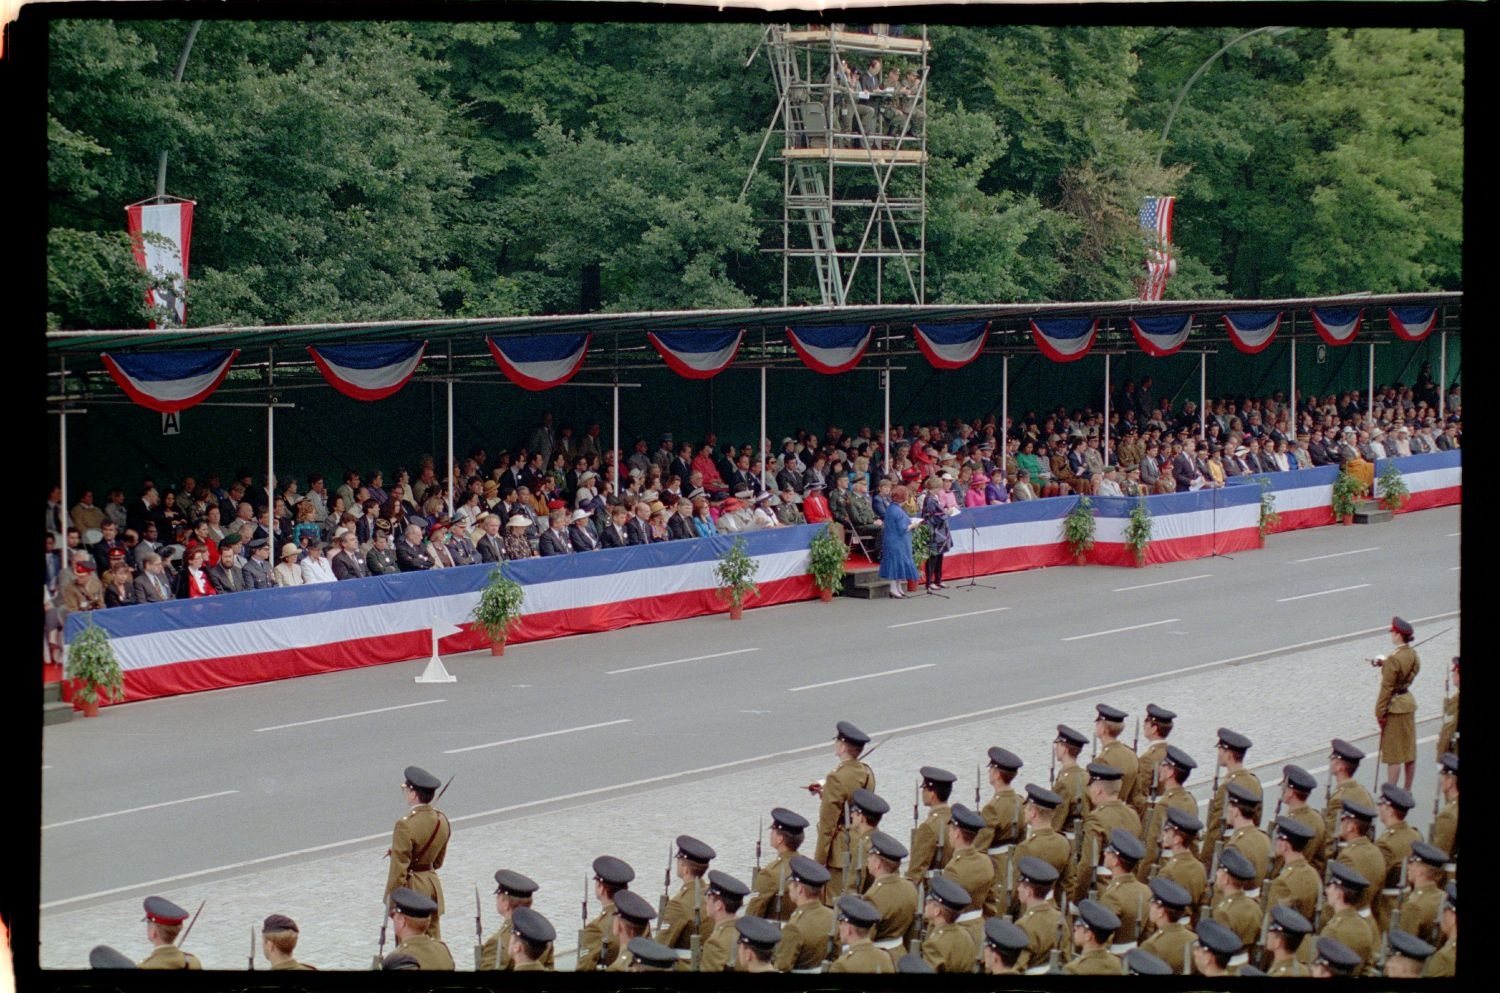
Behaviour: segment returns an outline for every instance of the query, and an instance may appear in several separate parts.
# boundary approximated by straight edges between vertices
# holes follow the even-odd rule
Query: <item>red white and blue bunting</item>
[[[236,350],[101,354],[103,364],[116,383],[137,404],[162,413],[180,412],[204,401],[220,384],[240,352]]]
[[[1344,308],[1340,309],[1311,310],[1311,315],[1315,328],[1322,339],[1329,345],[1346,345],[1352,343],[1362,320],[1363,308]]]
[[[872,338],[873,325],[840,325],[833,326],[786,328],[788,338],[794,349],[808,367],[823,374],[836,374],[845,372],[858,365]]]
[[[486,341],[497,364],[505,375],[514,383],[528,390],[539,391],[559,386],[569,381],[580,369],[586,356],[592,333],[575,335],[547,335],[507,338],[500,341],[486,336]]]
[[[308,346],[308,351],[327,382],[341,393],[361,401],[377,401],[395,394],[407,383],[423,359],[427,342]]]
[[[1034,319],[1029,321],[1035,342],[1044,355],[1056,362],[1070,362],[1083,358],[1091,348],[1097,332],[1098,320],[1086,318],[1060,318],[1043,320]]]
[[[1192,326],[1192,314],[1154,317],[1131,318],[1130,323],[1133,336],[1142,349],[1149,355],[1156,357],[1170,356],[1180,350],[1187,340]]]
[[[734,360],[744,335],[744,331],[724,331],[708,329],[653,332],[647,333],[650,342],[672,370],[679,375],[691,379],[708,379],[723,371]]]
[[[961,368],[976,359],[982,350],[990,328],[990,322],[970,322],[945,324],[913,325],[914,336],[921,352],[934,368],[947,370]]]
[[[1421,341],[1429,334],[1435,325],[1437,314],[1436,308],[1409,307],[1393,307],[1388,309],[1388,316],[1391,329],[1401,339],[1413,342]]]
[[[1238,312],[1223,315],[1223,322],[1235,347],[1240,351],[1247,354],[1256,354],[1267,348],[1272,341],[1278,329],[1281,316],[1280,312]]]

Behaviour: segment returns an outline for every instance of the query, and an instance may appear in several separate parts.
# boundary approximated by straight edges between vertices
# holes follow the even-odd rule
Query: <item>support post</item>
[[[888,475],[891,471],[891,430],[892,430],[890,409],[891,399],[891,369],[888,361],[881,377],[883,389],[883,403],[884,411],[883,415],[884,429],[884,473]]]
[[[1296,347],[1295,330],[1295,315],[1292,316],[1292,327],[1288,336],[1288,340],[1290,356],[1290,404],[1292,415],[1291,422],[1294,438],[1297,431],[1300,406],[1298,402],[1297,389]]]
[[[1008,410],[1008,354],[1003,354],[1002,359],[1002,409],[1000,438],[999,443],[1001,460],[1003,461],[1006,451],[1005,445],[1007,440],[1009,419]]]
[[[66,557],[66,537],[69,523],[67,448],[67,407],[66,362],[65,358],[60,358],[60,383],[59,426],[60,472],[59,479],[60,493],[59,526],[61,530],[57,538],[57,547],[62,550],[62,554]],[[71,568],[71,563],[65,560],[61,563],[64,570]]]
[[[617,375],[612,387],[612,443],[614,450],[614,481],[613,479],[616,497],[623,490],[622,461],[620,449],[619,422],[619,385]]]
[[[1111,376],[1111,355],[1107,351],[1104,356],[1105,362],[1104,403],[1104,426],[1102,459],[1107,463],[1111,463],[1110,450],[1110,422]]]
[[[761,481],[763,488],[769,491],[770,487],[769,466],[769,440],[767,436],[767,382],[768,368],[763,364],[760,371],[760,405],[759,438]]]
[[[1206,362],[1207,352],[1203,350],[1200,354],[1200,367],[1199,434],[1200,438],[1206,438]]]
[[[1375,344],[1372,340],[1368,347],[1368,375],[1367,398],[1367,420],[1373,420],[1373,405],[1374,399],[1373,394],[1375,383]]]
[[[447,511],[451,521],[454,513],[454,492],[457,481],[454,447],[454,381],[451,376],[452,370],[452,346],[450,342],[448,358],[448,367],[449,377],[446,383],[447,444],[446,453],[448,484],[445,488],[447,492]]]
[[[267,492],[267,510],[269,517],[268,540],[273,549],[273,559],[279,560],[279,550],[275,545],[275,535],[274,530],[275,522],[274,505],[276,485],[274,475],[274,416],[275,404],[272,398],[274,394],[274,348],[268,347],[267,378],[267,463],[266,470]]]
[[[1446,357],[1447,353],[1446,342],[1447,335],[1445,331],[1440,333],[1440,359],[1439,382],[1439,394],[1438,401],[1440,421],[1444,421],[1446,417],[1447,362]]]

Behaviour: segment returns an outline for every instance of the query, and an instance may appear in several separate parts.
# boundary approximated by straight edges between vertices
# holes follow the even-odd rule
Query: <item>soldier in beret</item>
[[[1166,820],[1160,843],[1166,859],[1160,866],[1157,878],[1171,880],[1189,893],[1194,908],[1201,903],[1207,886],[1206,871],[1193,853],[1192,844],[1203,830],[1203,824],[1193,815],[1175,807],[1167,808]]]
[[[1440,978],[1454,976],[1456,969],[1456,942],[1458,934],[1458,925],[1456,901],[1457,897],[1457,883],[1449,883],[1446,889],[1446,896],[1440,918],[1440,928],[1444,941],[1436,953],[1430,957],[1423,973],[1424,977]]]
[[[606,855],[596,858],[592,864],[595,896],[601,903],[601,912],[585,924],[575,971],[591,971],[609,966],[620,952],[620,946],[614,937],[613,921],[616,911],[616,898],[635,878],[634,870],[628,863],[616,857]]]
[[[398,886],[390,895],[390,916],[398,943],[393,954],[404,954],[416,959],[421,970],[453,971],[456,966],[447,945],[430,934],[430,925],[435,923],[439,910],[435,900],[406,886]]]
[[[1441,755],[1438,782],[1439,789],[1445,801],[1443,808],[1436,816],[1431,827],[1429,839],[1432,845],[1448,853],[1452,860],[1458,857],[1458,835],[1459,787],[1458,756],[1450,752]]]
[[[1326,827],[1321,813],[1307,803],[1308,798],[1317,785],[1316,780],[1310,773],[1296,765],[1285,765],[1283,769],[1281,801],[1288,815],[1313,831],[1313,837],[1304,854],[1314,871],[1321,877],[1325,863]],[[1273,865],[1273,872],[1278,874],[1282,866],[1278,859]]]
[[[984,825],[983,817],[961,804],[954,804],[950,811],[950,819],[947,827],[948,847],[954,853],[942,875],[959,884],[969,895],[969,900],[957,919],[958,924],[968,930],[975,953],[982,938],[982,916],[987,913],[992,916],[998,913],[994,892],[994,866],[989,857],[974,847],[974,838]]]
[[[1086,736],[1066,725],[1059,724],[1053,744],[1053,754],[1060,768],[1050,789],[1064,800],[1053,812],[1053,829],[1068,836],[1070,843],[1076,824],[1088,814],[1087,776],[1077,763],[1077,758],[1088,741]]]
[[[996,883],[1000,886],[998,905],[1002,912],[1008,907],[1015,878],[1011,858],[1013,846],[1022,839],[1024,828],[1024,799],[1010,786],[1023,763],[1019,757],[1004,748],[993,747],[988,750],[988,780],[995,794],[980,811],[986,825],[975,837],[975,847],[989,855],[994,866]]]
[[[937,972],[971,972],[976,955],[976,948],[968,930],[955,922],[969,902],[969,893],[955,881],[945,876],[936,876],[930,880],[923,913],[928,928],[921,949],[922,958]]]
[[[551,962],[553,958],[552,947],[556,937],[555,928],[544,916],[527,906],[517,906],[509,922],[512,929],[508,944],[506,957],[514,971],[552,971]]]
[[[444,910],[443,890],[436,870],[442,868],[451,832],[447,817],[431,804],[442,783],[437,777],[415,765],[405,768],[401,789],[411,810],[396,822],[388,854],[390,865],[382,900],[388,908],[394,890],[404,886],[436,901],[436,910],[427,918],[423,929],[427,937],[434,940],[440,939],[439,919]]]
[[[619,961],[628,963],[626,967],[630,972],[665,972],[675,970],[678,961],[676,951],[643,936],[630,939],[627,948],[627,954],[621,956]]]
[[[1074,858],[1066,886],[1071,900],[1079,903],[1096,883],[1096,870],[1102,861],[1104,848],[1108,845],[1111,831],[1122,829],[1138,837],[1143,833],[1139,817],[1121,798],[1123,775],[1118,767],[1101,762],[1090,762],[1086,768],[1088,780],[1089,811],[1074,846]]]
[[[866,887],[865,869],[869,848],[869,838],[890,808],[886,801],[869,790],[860,788],[854,790],[848,802],[850,817],[847,832],[841,823],[834,837],[829,856],[830,881],[825,891],[824,903],[831,907],[839,895],[852,892],[861,893]]]
[[[913,829],[910,846],[911,852],[905,877],[914,882],[921,880],[933,870],[941,870],[952,856],[952,851],[945,846],[950,810],[948,799],[957,777],[954,773],[933,766],[923,766],[919,771],[921,780],[919,792],[921,803],[929,809],[926,818]]]
[[[283,914],[273,914],[264,919],[262,930],[262,953],[271,964],[272,971],[291,971],[314,970],[312,966],[300,963],[292,956],[301,933],[294,920]]]
[[[1112,831],[1104,852],[1104,869],[1109,873],[1109,881],[1097,900],[1118,917],[1122,923],[1109,950],[1116,955],[1123,955],[1129,952],[1145,934],[1151,892],[1148,886],[1135,877],[1136,868],[1145,854],[1145,846],[1138,837],[1123,829],[1117,828]]]
[[[774,973],[778,971],[772,961],[775,948],[780,939],[781,929],[775,922],[756,916],[748,915],[735,920],[735,928],[738,934],[736,950],[736,971],[748,973]]]
[[[1159,766],[1166,754],[1167,744],[1166,739],[1173,729],[1176,713],[1153,703],[1148,704],[1142,726],[1149,744],[1138,760],[1138,773],[1132,790],[1125,800],[1145,822],[1148,803],[1156,798],[1161,792],[1158,780]]]
[[[871,881],[863,897],[881,912],[881,918],[875,929],[873,940],[877,947],[898,956],[905,948],[905,937],[912,928],[919,912],[919,895],[915,885],[899,873],[900,865],[909,853],[900,842],[883,832],[875,831],[869,835],[869,854],[866,865]]]
[[[1187,954],[1193,940],[1193,933],[1187,927],[1188,909],[1194,902],[1189,892],[1176,882],[1160,875],[1149,885],[1153,896],[1149,916],[1155,930],[1138,949],[1151,953],[1167,965],[1174,974],[1186,974],[1189,965]]]
[[[1428,960],[1437,950],[1434,946],[1418,937],[1405,931],[1394,930],[1389,933],[1390,953],[1384,965],[1384,975],[1388,978],[1413,979],[1421,977]]]
[[[708,872],[704,906],[707,917],[712,921],[712,929],[702,948],[699,971],[713,973],[737,970],[737,949],[738,933],[735,926],[738,911],[750,891],[744,883],[726,873],[715,870]]]
[[[1343,802],[1350,798],[1362,806],[1373,808],[1374,803],[1368,791],[1354,779],[1360,763],[1365,757],[1363,750],[1342,739],[1332,739],[1329,767],[1330,781],[1333,785],[1326,801],[1323,813],[1327,838],[1324,862],[1332,858],[1337,847],[1339,831],[1338,822]]]
[[[1413,842],[1407,864],[1406,878],[1408,891],[1399,907],[1401,929],[1435,945],[1442,943],[1440,917],[1444,894],[1441,885],[1445,877],[1444,867],[1448,860],[1447,853],[1425,842]]]
[[[99,945],[91,949],[89,955],[89,968],[95,970],[101,970],[138,969],[136,963],[126,955],[109,946]]]
[[[1283,905],[1291,906],[1305,918],[1311,919],[1316,911],[1321,884],[1319,875],[1311,868],[1304,854],[1315,838],[1314,830],[1293,817],[1283,815],[1275,820],[1275,852],[1282,865],[1281,871],[1265,887],[1264,906],[1268,908]]]
[[[773,921],[784,921],[791,915],[792,905],[786,894],[789,862],[798,852],[803,842],[809,820],[783,806],[771,809],[770,842],[777,856],[758,872],[752,882],[752,893],[746,904],[745,913],[750,916],[766,918]]]
[[[1343,978],[1355,975],[1361,970],[1362,959],[1358,952],[1351,949],[1332,937],[1320,936],[1311,946],[1311,973],[1314,978]]]
[[[819,971],[830,950],[831,939],[835,931],[835,914],[821,901],[825,886],[831,878],[827,868],[807,857],[798,855],[789,859],[790,882],[787,890],[795,909],[782,929],[782,935],[772,962],[778,971],[810,973]]]
[[[540,887],[534,880],[514,870],[502,869],[493,874],[496,882],[495,903],[503,922],[501,928],[482,944],[480,970],[510,971],[515,967],[510,951],[515,912],[519,909],[532,907],[535,893]],[[551,947],[545,950],[542,967],[550,970],[555,966]]]
[[[1156,773],[1158,793],[1149,810],[1143,839],[1147,850],[1146,861],[1147,865],[1155,865],[1162,856],[1160,845],[1168,810],[1177,809],[1196,818],[1199,812],[1198,802],[1184,785],[1197,763],[1192,757],[1174,744],[1163,748],[1161,761],[1157,765]]]
[[[845,951],[829,968],[829,973],[860,973],[889,974],[895,972],[895,963],[889,954],[875,947],[869,936],[880,918],[879,911],[865,900],[851,894],[839,899],[836,906],[839,942],[845,946]]]
[[[663,949],[671,958],[668,968],[676,968],[676,951],[664,948],[647,937],[651,920],[655,918],[656,912],[645,898],[626,888],[616,892],[614,900],[615,912],[612,921],[612,944],[618,951],[606,970],[620,972],[632,970],[633,962],[633,952],[639,941]]]
[[[1233,930],[1213,920],[1203,920],[1198,927],[1192,953],[1193,964],[1197,974],[1205,976],[1228,976],[1231,959],[1242,951],[1243,943]]]
[[[1340,833],[1337,861],[1353,869],[1368,883],[1358,896],[1356,909],[1365,910],[1370,907],[1374,895],[1373,890],[1385,876],[1385,859],[1370,837],[1376,812],[1374,807],[1367,807],[1348,799],[1340,811]]]
[[[830,869],[836,868],[830,857],[834,836],[842,827],[848,812],[848,802],[855,789],[875,790],[875,776],[869,766],[859,760],[859,756],[871,738],[850,722],[841,721],[836,724],[834,747],[839,763],[822,781],[809,785],[808,790],[821,799],[819,815],[817,844],[814,857]]]
[[[1266,949],[1272,958],[1267,974],[1272,977],[1286,977],[1301,978],[1310,976],[1310,968],[1298,957],[1305,938],[1312,932],[1312,925],[1309,920],[1290,905],[1280,904],[1272,906],[1267,926]]]
[[[1263,915],[1261,908],[1245,890],[1259,882],[1252,862],[1236,848],[1226,848],[1220,860],[1214,885],[1214,898],[1208,918],[1227,927],[1236,934],[1243,945],[1248,946],[1257,942]]]
[[[678,950],[680,959],[689,959],[693,934],[705,940],[712,931],[712,923],[703,905],[705,885],[703,878],[716,854],[713,848],[691,836],[681,835],[676,838],[677,851],[674,862],[677,877],[683,884],[669,901],[659,923],[656,939],[662,944]]]
[[[1372,881],[1381,889],[1373,906],[1377,927],[1382,933],[1389,929],[1392,906],[1400,899],[1403,875],[1413,844],[1421,841],[1421,834],[1406,822],[1407,814],[1414,805],[1414,799],[1408,791],[1390,782],[1382,785],[1377,803],[1377,815],[1384,828],[1374,843],[1385,860],[1385,872],[1379,881]]]
[[[1356,971],[1361,971],[1372,962],[1380,943],[1380,937],[1372,921],[1359,913],[1359,903],[1366,900],[1366,892],[1371,885],[1368,879],[1356,870],[1336,860],[1329,867],[1330,877],[1325,887],[1326,906],[1333,913],[1319,933],[1321,937],[1334,938],[1360,957]]]
[[[1416,746],[1415,720],[1416,702],[1409,689],[1420,671],[1420,660],[1410,644],[1414,635],[1412,625],[1398,616],[1391,619],[1391,639],[1396,649],[1382,659],[1372,660],[1381,670],[1381,685],[1375,706],[1375,716],[1380,729],[1380,760],[1388,765],[1388,782],[1395,783],[1399,772],[1404,766],[1404,787],[1409,791],[1412,785],[1415,770]]]
[[[1017,896],[1022,909],[1015,922],[1028,936],[1028,946],[1017,961],[1016,968],[1030,974],[1038,974],[1047,970],[1049,954],[1057,946],[1061,913],[1052,898],[1053,890],[1059,878],[1057,870],[1040,858],[1018,854],[1017,867],[1019,877]]]
[[[202,966],[197,957],[180,949],[176,943],[178,935],[189,915],[187,911],[171,901],[159,896],[150,896],[145,899],[144,906],[147,939],[153,947],[152,953],[138,965],[142,969],[167,970],[201,970]]]
[[[1120,799],[1125,800],[1134,795],[1138,778],[1139,760],[1134,751],[1119,738],[1124,731],[1127,712],[1106,704],[1096,704],[1095,732],[1101,744],[1095,762],[1112,766],[1121,772]]]
[[[1101,903],[1086,899],[1077,904],[1078,916],[1074,919],[1072,941],[1080,953],[1062,969],[1064,973],[1070,975],[1123,975],[1122,962],[1108,950],[1112,940],[1121,925],[1119,917]]]
[[[1211,865],[1215,846],[1226,834],[1223,817],[1229,786],[1233,784],[1241,786],[1258,803],[1264,795],[1259,779],[1244,765],[1245,755],[1252,745],[1250,739],[1228,728],[1218,728],[1217,761],[1225,770],[1218,789],[1210,801],[1199,856],[1205,866]]]
[[[1030,938],[1026,932],[1007,918],[997,917],[986,921],[984,926],[985,942],[981,952],[981,962],[984,972],[991,975],[1014,974],[1021,972],[1020,957],[1029,948]]]

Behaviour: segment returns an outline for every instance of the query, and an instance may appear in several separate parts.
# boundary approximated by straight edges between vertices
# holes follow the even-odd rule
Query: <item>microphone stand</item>
[[[968,590],[979,588],[991,590],[997,590],[995,586],[977,583],[977,524],[971,514],[970,524],[971,544],[970,556],[971,560],[971,573],[970,582],[958,588]]]

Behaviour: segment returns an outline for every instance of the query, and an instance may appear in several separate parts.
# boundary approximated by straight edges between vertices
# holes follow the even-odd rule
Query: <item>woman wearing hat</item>
[[[897,599],[906,598],[907,594],[902,589],[903,583],[916,581],[919,577],[912,550],[910,532],[921,523],[920,518],[914,519],[908,515],[903,506],[910,496],[903,484],[892,489],[891,501],[884,514],[882,533],[882,551],[879,572],[880,577],[891,582],[890,596]]]
[[[302,573],[298,560],[300,553],[299,547],[295,543],[287,542],[281,549],[281,561],[273,571],[273,577],[277,587],[284,587],[304,585],[306,581]],[[177,597],[181,598],[183,594],[179,592]]]
[[[195,546],[187,549],[184,555],[184,567],[178,575],[175,597],[181,599],[213,595],[217,592],[210,581],[206,564],[207,553],[205,547]],[[288,543],[288,547],[296,551],[296,547]]]
[[[928,557],[925,564],[927,590],[947,588],[942,581],[943,556],[953,545],[947,522],[948,512],[943,503],[947,481],[942,477],[951,475],[943,472],[942,476],[929,477],[925,496],[922,503],[921,520],[929,529]]]
[[[532,521],[522,514],[515,514],[507,522],[507,533],[504,539],[504,548],[506,560],[526,559],[534,556],[530,542],[527,537],[526,532]]]

